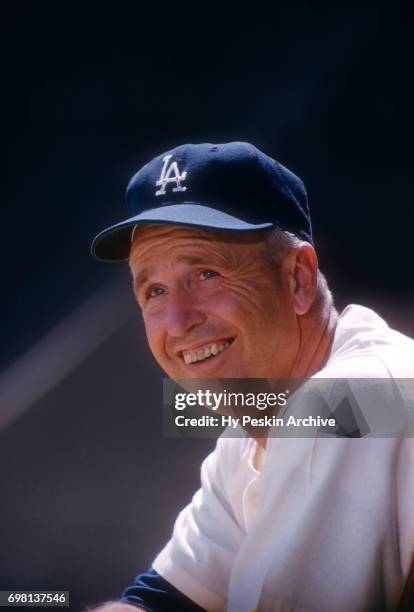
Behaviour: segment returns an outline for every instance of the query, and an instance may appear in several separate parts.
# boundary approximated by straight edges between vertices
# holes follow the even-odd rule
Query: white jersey
[[[178,516],[171,539],[155,559],[153,567],[165,579],[206,610],[240,612],[252,610],[286,612],[366,612],[396,609],[409,573],[414,553],[414,437],[362,438],[291,438],[269,437],[265,453],[252,438],[232,438],[220,437],[214,450],[204,461],[201,468],[201,487],[191,502]],[[316,376],[322,378],[414,378],[414,341],[391,329],[372,310],[352,304],[340,315],[330,356],[325,366]],[[397,390],[402,402],[412,407],[414,403],[409,387]],[[260,452],[264,460],[260,469]]]

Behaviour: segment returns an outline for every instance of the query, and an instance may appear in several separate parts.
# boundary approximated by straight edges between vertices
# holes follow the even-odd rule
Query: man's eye
[[[165,291],[162,287],[155,286],[155,287],[150,288],[147,293],[147,297],[148,299],[157,297],[162,294],[166,292]]]
[[[213,277],[218,275],[218,273],[212,270],[202,270],[200,273],[203,279],[206,280]]]

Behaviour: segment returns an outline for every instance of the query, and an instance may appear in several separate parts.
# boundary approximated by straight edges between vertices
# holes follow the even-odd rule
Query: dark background
[[[413,294],[412,101],[409,96],[413,70],[412,21],[407,2],[278,2],[234,7],[208,2],[143,5],[137,3],[81,4],[24,1],[3,4],[1,18],[3,130],[6,157],[1,210],[2,277],[0,367],[0,412],[6,415],[0,436],[1,524],[0,589],[71,589],[73,609],[117,595],[137,571],[145,569],[168,536],[175,516],[197,487],[200,462],[212,442],[163,439],[161,428],[161,373],[150,357],[141,323],[130,296],[127,266],[96,263],[89,255],[90,240],[98,230],[123,218],[124,189],[131,175],[152,156],[183,142],[249,140],[302,176],[307,185],[320,261],[340,308],[352,301],[373,307],[397,328],[413,335]],[[49,335],[59,325],[63,336]],[[49,383],[35,389],[43,376]],[[53,368],[62,363],[59,376]]]

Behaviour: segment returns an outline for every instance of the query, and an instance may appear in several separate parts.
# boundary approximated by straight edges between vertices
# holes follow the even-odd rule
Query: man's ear
[[[289,254],[287,263],[289,267],[289,287],[294,310],[297,315],[303,315],[307,313],[312,305],[316,296],[318,261],[314,248],[309,243],[305,243]]]

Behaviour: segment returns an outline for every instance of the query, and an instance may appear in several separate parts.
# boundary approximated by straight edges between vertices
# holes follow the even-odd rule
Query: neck
[[[330,307],[327,311],[323,313],[319,317],[311,318],[307,321],[303,320],[298,322],[299,336],[299,345],[295,361],[293,364],[290,377],[296,379],[305,379],[314,374],[324,367],[328,359],[331,349],[338,318],[338,314],[334,308]]]
[[[323,368],[329,358],[338,319],[338,314],[331,304],[317,316],[310,316],[307,321],[304,317],[299,318],[298,322],[299,330],[299,339],[297,355],[290,372],[289,378],[293,380],[303,380],[308,378]],[[266,448],[267,437],[261,437],[255,438],[257,443],[264,448]]]

